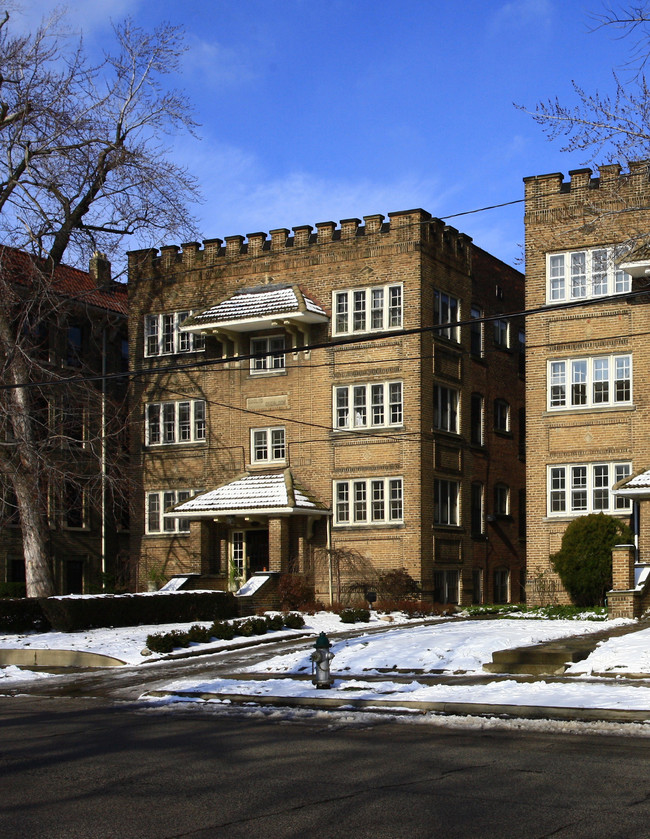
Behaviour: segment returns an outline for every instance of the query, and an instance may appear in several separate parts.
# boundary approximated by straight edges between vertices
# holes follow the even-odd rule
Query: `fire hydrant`
[[[316,649],[311,653],[312,669],[312,683],[319,689],[328,689],[332,686],[333,681],[330,675],[330,666],[329,662],[334,658],[334,654],[330,650],[331,644],[326,634],[321,632],[315,643]]]

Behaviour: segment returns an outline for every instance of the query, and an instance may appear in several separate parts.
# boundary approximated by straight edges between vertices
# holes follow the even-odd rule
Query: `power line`
[[[611,295],[586,299],[581,299],[553,305],[543,305],[529,309],[490,315],[458,321],[451,321],[441,324],[335,338],[326,341],[285,348],[285,354],[355,345],[444,331],[480,323],[488,323],[500,320],[513,320],[541,313],[547,314],[615,302],[627,302],[650,294],[650,289],[643,289],[620,295]],[[135,380],[150,376],[157,376],[173,373],[198,371],[204,368],[268,357],[268,352],[224,356],[179,364],[142,368],[117,373],[76,376],[51,380],[44,380],[19,383],[0,384],[0,391],[28,387],[47,387],[80,384],[96,381],[107,381],[125,379]],[[412,360],[419,360],[423,356],[414,356]]]

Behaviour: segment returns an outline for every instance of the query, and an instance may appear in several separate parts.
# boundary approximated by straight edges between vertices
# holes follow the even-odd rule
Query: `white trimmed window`
[[[434,479],[434,523],[438,525],[459,525],[459,482],[440,479]]]
[[[592,463],[557,465],[549,466],[547,476],[548,516],[580,515],[594,512],[615,513],[621,511],[627,511],[632,507],[629,499],[612,495],[611,488],[614,484],[631,474],[631,465],[628,461],[618,463]]]
[[[494,427],[495,431],[504,432],[510,432],[510,406],[508,402],[502,399],[496,399],[494,402]]]
[[[394,382],[370,383],[333,387],[333,426],[338,429],[348,429],[399,426],[403,424],[403,389],[401,380]]]
[[[458,323],[460,316],[460,305],[458,299],[447,293],[438,290],[434,290],[434,325],[454,324]],[[433,334],[457,342],[460,340],[460,331],[458,326],[449,325],[445,328],[438,329]]]
[[[510,489],[506,484],[498,483],[494,487],[494,512],[495,516],[508,516],[510,513]]]
[[[148,357],[186,353],[194,351],[203,351],[205,347],[205,337],[194,333],[180,332],[178,327],[192,314],[190,310],[164,314],[150,314],[145,316],[145,330],[144,355]]]
[[[632,355],[612,355],[574,359],[561,359],[549,361],[547,375],[548,409],[579,408],[588,409],[623,404],[630,404],[632,399]]]
[[[567,300],[586,299],[625,293],[631,291],[631,276],[618,268],[615,263],[615,252],[613,247],[552,254],[547,254],[547,303],[559,303]]]
[[[206,438],[206,408],[204,400],[190,400],[186,401],[152,403],[146,405],[145,445],[150,446],[182,443],[203,442]]]
[[[439,385],[434,385],[434,428],[444,431],[455,433],[459,433],[458,417],[459,391],[455,389]]]
[[[510,325],[507,319],[499,318],[493,321],[494,338],[494,342],[496,346],[502,349],[508,349],[510,346]]]
[[[403,284],[394,284],[382,286],[333,292],[333,307],[334,315],[332,327],[332,335],[382,331],[401,328],[403,321]]]
[[[251,462],[256,464],[263,463],[271,463],[284,462],[286,457],[285,434],[285,429],[282,427],[251,429]]]
[[[194,494],[194,490],[166,490],[164,491],[148,492],[146,498],[146,522],[145,533],[150,534],[166,534],[171,535],[181,533],[190,533],[190,519],[175,517],[164,517],[163,514],[174,506],[187,500]]]
[[[386,477],[341,481],[334,481],[335,525],[365,525],[403,523],[403,481],[401,477],[395,478]]]
[[[483,315],[482,309],[477,306],[472,306],[470,312],[470,351],[472,355],[479,358],[483,357],[484,351],[484,332],[482,319]]]
[[[285,370],[285,335],[254,337],[250,342],[250,349],[251,355],[257,356],[250,359],[250,370],[251,374],[265,374],[279,372]]]

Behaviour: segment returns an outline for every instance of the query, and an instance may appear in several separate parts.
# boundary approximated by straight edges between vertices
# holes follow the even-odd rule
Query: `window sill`
[[[398,522],[375,522],[361,523],[357,522],[353,523],[332,523],[333,530],[349,532],[353,530],[366,531],[369,529],[385,530],[390,529],[403,529],[406,524],[402,521]]]
[[[274,370],[254,371],[249,370],[249,375],[251,379],[260,378],[265,378],[277,376],[285,376],[289,373],[285,367],[281,369]]]
[[[591,413],[598,414],[616,412],[631,412],[637,409],[635,404],[631,403],[629,404],[598,406],[574,406],[548,409],[542,413],[542,417],[550,417],[582,415],[586,413]]]

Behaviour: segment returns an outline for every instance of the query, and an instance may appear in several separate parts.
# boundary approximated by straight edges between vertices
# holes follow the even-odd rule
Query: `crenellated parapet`
[[[650,161],[630,161],[628,172],[623,172],[620,164],[608,164],[599,166],[597,176],[591,168],[584,168],[569,171],[569,180],[565,181],[563,173],[553,173],[533,176],[524,178],[526,206],[527,213],[531,213],[565,207],[578,203],[587,204],[591,201],[601,203],[606,202],[627,203],[635,201],[639,194],[647,194],[650,190]]]
[[[272,228],[269,233],[259,232],[203,240],[202,244],[195,242],[162,246],[159,251],[153,248],[129,252],[129,276],[133,279],[161,274],[222,266],[237,260],[267,259],[284,254],[297,257],[302,254],[310,257],[326,248],[352,248],[360,246],[370,248],[389,246],[408,247],[429,247],[451,259],[464,262],[469,258],[471,238],[421,209],[388,213],[388,222],[382,213],[342,220],[338,224],[333,221],[320,222],[315,225],[299,225],[292,228]]]

